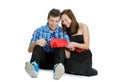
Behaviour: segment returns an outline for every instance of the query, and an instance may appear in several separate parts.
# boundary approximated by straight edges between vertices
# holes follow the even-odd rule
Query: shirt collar
[[[48,24],[47,22],[46,26],[48,31],[51,32],[50,29],[49,25]],[[54,31],[54,32],[58,32],[58,30],[59,26],[57,26],[55,30]]]

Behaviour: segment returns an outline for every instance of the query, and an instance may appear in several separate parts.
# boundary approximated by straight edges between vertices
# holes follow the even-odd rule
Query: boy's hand
[[[42,39],[36,41],[36,44],[44,47],[47,43],[48,42],[44,39],[46,38],[42,38]]]

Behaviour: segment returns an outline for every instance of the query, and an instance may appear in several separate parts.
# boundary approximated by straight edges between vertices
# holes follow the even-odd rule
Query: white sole
[[[34,68],[30,62],[26,62],[25,67],[26,72],[33,78],[37,78],[38,74],[34,69]]]
[[[58,80],[59,80],[64,73],[65,71],[64,67],[60,62],[60,65],[59,63],[55,69],[55,72],[53,76],[53,79]]]

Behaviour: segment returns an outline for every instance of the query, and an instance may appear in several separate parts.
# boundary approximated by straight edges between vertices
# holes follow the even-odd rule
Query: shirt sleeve
[[[42,38],[42,34],[41,36],[42,32],[41,29],[36,29],[32,35],[31,42],[30,40],[30,45],[34,43],[36,41]]]
[[[69,36],[64,32],[64,38],[68,41],[66,42],[70,42]]]

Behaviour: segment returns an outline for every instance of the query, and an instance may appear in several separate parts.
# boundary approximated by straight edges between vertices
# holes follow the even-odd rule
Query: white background
[[[78,21],[87,24],[88,27],[90,32],[90,47],[93,54],[93,67],[97,69],[99,73],[97,76],[91,77],[87,77],[79,76],[64,74],[62,78],[58,81],[69,81],[74,82],[72,81],[87,82],[104,82],[102,81],[109,82],[107,81],[115,82],[119,82],[120,78],[119,73],[120,75],[120,68],[119,64],[120,60],[120,42],[119,36],[120,34],[120,5],[119,0],[0,0],[0,82],[19,82],[33,82],[52,81],[56,81],[52,79],[52,75],[53,75],[52,71],[46,70],[40,70],[38,78],[32,78],[26,73],[24,68],[25,62],[30,60],[31,56],[31,54],[27,52],[27,50],[32,34],[34,30],[42,25],[45,25],[47,20],[47,16],[50,9],[55,8],[57,8],[61,10],[66,9],[72,9]]]

